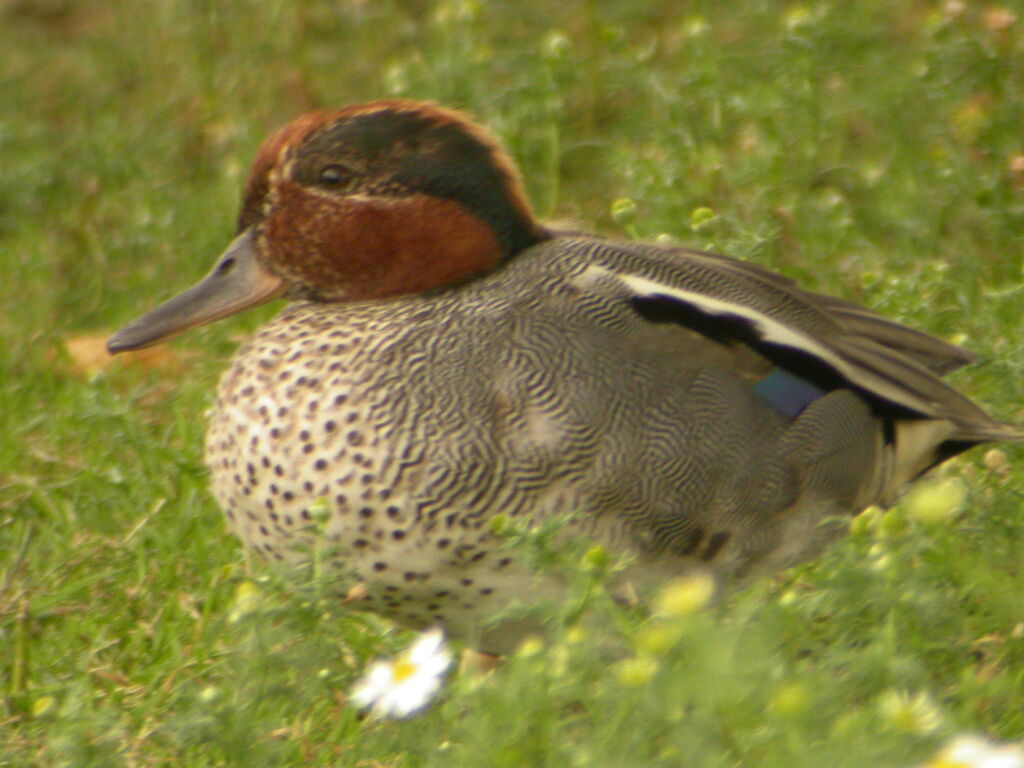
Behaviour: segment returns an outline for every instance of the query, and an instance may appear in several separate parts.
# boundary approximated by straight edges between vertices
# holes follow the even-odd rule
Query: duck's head
[[[515,167],[492,137],[461,114],[423,102],[381,101],[304,115],[281,128],[262,143],[248,175],[236,236],[204,280],[123,328],[107,342],[112,353],[149,346],[183,330],[207,323],[281,296],[327,302],[369,300],[418,293],[459,283],[486,271],[547,236],[531,212]]]

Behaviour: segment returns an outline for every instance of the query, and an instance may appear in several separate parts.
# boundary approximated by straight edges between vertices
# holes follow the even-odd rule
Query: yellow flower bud
[[[966,489],[960,481],[953,477],[940,480],[919,482],[909,490],[902,505],[908,517],[922,524],[933,524],[945,522],[953,518],[962,508],[966,499]]]
[[[690,219],[690,226],[695,232],[707,226],[717,218],[717,214],[709,207],[701,206],[692,211]]]
[[[776,714],[783,717],[796,717],[807,711],[810,705],[810,696],[806,686],[798,682],[787,684],[778,689],[769,701],[769,709]]]
[[[236,587],[231,609],[228,618],[229,623],[235,623],[247,615],[260,609],[263,598],[261,590],[254,582],[247,580],[242,582]]]
[[[529,636],[523,640],[517,648],[516,655],[522,658],[528,658],[538,655],[543,649],[543,642],[538,636]]]
[[[636,641],[637,649],[645,654],[656,656],[662,655],[674,647],[681,637],[681,628],[678,622],[653,621],[637,632]]]
[[[491,533],[499,537],[507,528],[508,524],[508,519],[506,515],[502,514],[498,514],[491,518],[490,525]]]
[[[637,205],[632,199],[626,198],[621,198],[614,201],[611,206],[611,215],[612,219],[617,225],[625,227],[631,225],[635,220],[637,209]]]
[[[993,448],[986,452],[983,458],[983,462],[988,470],[994,474],[1001,476],[1008,474],[1011,470],[1011,465],[1006,453],[1002,450]]]
[[[599,544],[592,547],[583,555],[581,564],[584,570],[591,572],[604,572],[612,561],[606,548]]]
[[[628,659],[620,663],[616,670],[616,676],[621,685],[628,687],[639,687],[647,684],[651,681],[658,670],[658,663],[651,657],[639,657],[632,659]]]
[[[706,607],[711,601],[714,595],[715,587],[714,579],[710,574],[703,572],[696,572],[691,574],[673,579],[667,583],[658,595],[655,601],[655,611],[659,614],[670,617],[681,617],[688,616]]]
[[[32,701],[31,708],[31,714],[33,718],[45,717],[53,713],[56,709],[57,701],[55,697],[51,696],[42,696]]]

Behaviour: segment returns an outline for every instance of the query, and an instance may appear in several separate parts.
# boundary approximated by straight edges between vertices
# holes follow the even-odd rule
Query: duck
[[[359,584],[361,607],[413,628],[439,624],[487,653],[508,653],[537,626],[515,610],[526,601],[564,595],[564,578],[538,571],[501,533],[501,525],[555,522],[562,541],[594,541],[626,562],[611,589],[642,596],[680,574],[707,573],[721,590],[815,557],[846,528],[843,521],[872,505],[891,505],[911,481],[975,444],[1024,439],[1022,428],[996,420],[942,379],[975,358],[966,350],[840,299],[812,292],[753,263],[706,251],[615,239],[544,225],[533,214],[516,167],[494,137],[462,112],[421,101],[383,100],[304,114],[270,135],[259,148],[245,182],[235,237],[203,280],[127,325],[107,341],[112,354],[147,347],[183,331],[282,297],[287,306],[238,350],[220,382],[204,445],[212,492],[243,545],[273,562],[307,563],[312,549],[327,542],[330,572],[339,585]]]

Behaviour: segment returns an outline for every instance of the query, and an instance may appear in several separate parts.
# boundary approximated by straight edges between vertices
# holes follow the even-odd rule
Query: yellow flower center
[[[400,683],[411,677],[416,672],[416,666],[408,660],[400,659],[394,663],[392,670],[392,679],[395,684]]]

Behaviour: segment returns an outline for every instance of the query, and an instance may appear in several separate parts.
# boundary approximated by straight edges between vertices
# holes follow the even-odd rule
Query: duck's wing
[[[743,342],[776,364],[780,368],[827,391],[843,387],[853,387],[879,408],[910,419],[941,419],[953,426],[947,441],[968,445],[986,440],[1024,440],[1024,430],[998,421],[940,379],[940,373],[958,368],[973,359],[971,354],[956,346],[840,300],[802,290],[791,281],[755,265],[716,254],[583,238],[568,238],[563,247],[584,257],[588,265],[575,280],[596,290],[614,292],[650,318],[677,322],[714,338]]]
[[[803,291],[792,280],[752,263],[710,252],[679,248],[672,251],[683,258],[691,257],[717,263],[724,273],[734,273],[757,280],[769,282],[798,295],[803,295],[808,302],[815,305],[835,319],[848,334],[868,338],[914,359],[936,374],[945,375],[975,361],[977,356],[967,350],[931,335],[892,321],[867,308],[835,297]]]

